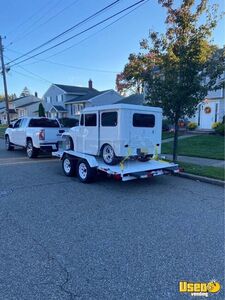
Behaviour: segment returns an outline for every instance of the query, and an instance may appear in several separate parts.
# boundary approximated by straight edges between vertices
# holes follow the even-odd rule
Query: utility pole
[[[9,107],[8,94],[7,90],[7,86],[5,70],[5,66],[4,62],[3,51],[2,38],[0,35],[0,50],[1,62],[2,70],[3,80],[5,96],[6,111],[7,117],[7,122],[8,126],[10,124]]]

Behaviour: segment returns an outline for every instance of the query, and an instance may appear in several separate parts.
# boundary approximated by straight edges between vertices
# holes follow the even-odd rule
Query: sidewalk
[[[180,156],[180,154],[177,158],[177,162],[178,161],[195,164],[203,166],[209,166],[216,167],[225,168],[225,161],[223,160],[210,159],[206,158],[193,157],[185,156]],[[172,160],[172,155],[170,154],[163,154],[161,155],[166,157],[166,159]]]

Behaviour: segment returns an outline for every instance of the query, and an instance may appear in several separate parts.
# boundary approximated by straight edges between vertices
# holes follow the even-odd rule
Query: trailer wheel
[[[107,144],[105,144],[102,149],[102,156],[105,163],[109,165],[114,165],[118,163],[118,160],[113,149],[111,145]]]
[[[74,176],[76,172],[76,168],[75,163],[73,159],[67,155],[65,155],[62,160],[62,165],[64,173],[66,176],[70,177]]]
[[[97,173],[96,168],[91,168],[87,161],[83,159],[82,159],[78,161],[77,166],[77,175],[79,179],[82,183],[89,183],[95,180]]]

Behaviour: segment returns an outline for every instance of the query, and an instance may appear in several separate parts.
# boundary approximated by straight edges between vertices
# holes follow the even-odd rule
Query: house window
[[[46,97],[46,101],[47,103],[51,103],[51,96],[47,96],[49,97]]]
[[[80,114],[84,107],[84,104],[73,104],[72,107],[72,115],[80,115]]]
[[[57,102],[62,102],[63,100],[63,95],[57,95]]]
[[[201,105],[199,105],[198,108],[198,126],[200,126],[201,110]]]
[[[216,103],[215,106],[215,122],[219,121],[218,120],[218,103]]]
[[[135,113],[133,116],[133,126],[136,127],[142,127],[151,128],[155,126],[155,116],[152,114],[143,114]]]
[[[19,110],[19,117],[21,117],[25,116],[25,110]]]

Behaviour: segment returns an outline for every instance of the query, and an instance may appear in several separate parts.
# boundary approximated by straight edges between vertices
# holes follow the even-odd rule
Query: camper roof
[[[112,104],[108,105],[104,105],[100,106],[88,107],[83,110],[83,112],[90,112],[108,110],[129,110],[151,112],[162,112],[162,109],[159,107],[155,107],[140,105],[122,104]]]

